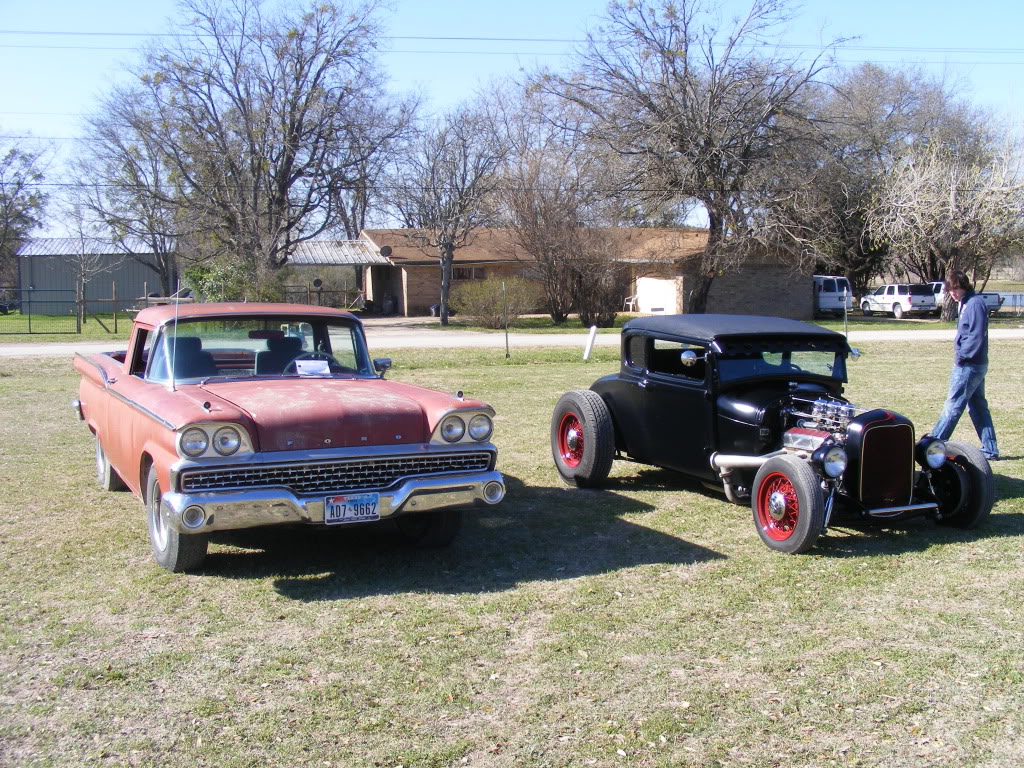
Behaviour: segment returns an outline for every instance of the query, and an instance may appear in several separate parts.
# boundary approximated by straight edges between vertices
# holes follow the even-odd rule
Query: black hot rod
[[[941,441],[927,435],[917,439],[912,421],[887,409],[859,409],[843,397],[847,358],[854,353],[842,335],[805,322],[770,317],[727,315],[678,315],[628,320],[622,331],[620,372],[598,379],[589,390],[569,391],[558,400],[551,424],[552,456],[564,480],[582,487],[599,487],[606,479],[614,459],[626,459],[682,472],[722,490],[733,503],[750,503],[757,532],[768,548],[789,553],[807,552],[837,514],[892,521],[925,514],[943,524],[967,528],[977,525],[989,514],[995,496],[990,466],[979,450],[967,444]]]

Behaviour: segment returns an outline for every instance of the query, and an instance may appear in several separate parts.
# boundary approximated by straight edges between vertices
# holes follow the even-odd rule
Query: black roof
[[[643,317],[629,320],[623,325],[623,333],[636,330],[687,337],[706,342],[710,342],[727,337],[776,336],[795,336],[825,338],[832,338],[845,344],[845,337],[838,333],[809,323],[783,318],[767,316],[713,314],[686,314]]]

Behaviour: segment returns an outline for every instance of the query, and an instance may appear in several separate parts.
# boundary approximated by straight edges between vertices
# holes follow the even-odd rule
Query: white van
[[[852,292],[848,280],[842,276],[814,275],[814,315],[834,315],[842,317],[845,311],[851,310],[853,306]]]

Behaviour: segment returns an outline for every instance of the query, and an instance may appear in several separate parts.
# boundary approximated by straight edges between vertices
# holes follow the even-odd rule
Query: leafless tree
[[[112,92],[104,106],[109,119],[93,123],[90,139],[105,144],[106,157],[128,161],[140,178],[123,178],[120,169],[98,180],[150,200],[133,204],[134,212],[161,210],[155,228],[166,233],[168,221],[178,228],[187,220],[194,245],[207,255],[226,254],[254,277],[283,266],[294,244],[341,227],[349,237],[361,225],[371,184],[366,179],[374,159],[407,129],[412,103],[385,96],[383,75],[376,61],[378,0],[318,0],[303,8],[288,6],[280,11],[265,11],[258,0],[183,0],[180,6],[186,26],[148,47],[137,70],[140,86]],[[125,210],[123,203],[111,207],[109,198],[93,201],[111,215]],[[114,122],[127,131],[131,140],[123,142]],[[113,215],[109,219],[123,224],[125,216]],[[162,219],[163,210],[175,212],[169,220]],[[115,170],[101,162],[98,169]]]
[[[17,272],[15,258],[18,249],[32,230],[40,225],[47,200],[47,196],[39,184],[44,180],[46,151],[23,144],[0,145],[0,286],[11,286],[15,284]]]
[[[408,229],[407,238],[427,253],[437,253],[441,274],[440,323],[447,326],[453,261],[457,250],[471,243],[478,229],[488,226],[496,220],[494,196],[499,180],[497,172],[506,151],[495,139],[493,123],[479,104],[460,106],[444,116],[432,127],[424,129],[405,157],[393,167],[391,179],[388,183],[391,209]]]
[[[804,140],[809,127],[796,118],[806,110],[800,101],[823,67],[817,58],[806,64],[777,54],[768,45],[790,16],[786,0],[754,0],[748,12],[727,29],[713,16],[711,4],[700,0],[660,1],[655,8],[644,3],[616,0],[609,5],[606,25],[587,38],[574,73],[567,76],[545,75],[539,85],[577,105],[591,115],[590,135],[627,159],[636,191],[667,201],[698,200],[708,217],[709,242],[697,265],[698,280],[687,301],[687,311],[703,312],[714,277],[735,265],[751,244],[748,191],[753,172],[791,142]]]
[[[885,242],[903,269],[925,281],[943,279],[948,269],[959,269],[974,275],[975,279],[987,280],[996,257],[1024,245],[1024,185],[1019,156],[1008,147],[984,162],[950,152],[944,147],[934,144],[911,153],[879,187],[875,203],[868,215],[869,234],[874,240]],[[945,307],[943,316],[952,317],[952,307]]]
[[[574,107],[537,91],[506,91],[496,90],[491,106],[509,154],[501,170],[501,184],[498,195],[503,224],[510,232],[510,255],[524,262],[541,283],[548,310],[555,324],[564,322],[575,304],[579,311],[591,311],[579,300],[601,294],[586,283],[600,284],[603,272],[614,269],[613,263],[598,263],[584,257],[589,244],[588,229],[603,223],[604,205],[609,197],[605,159],[586,144]],[[622,304],[619,296],[615,306]]]
[[[762,168],[761,200],[754,208],[759,239],[771,248],[788,250],[801,261],[813,262],[819,268],[845,275],[857,291],[863,291],[872,278],[886,270],[890,261],[885,242],[872,241],[867,235],[867,215],[875,190],[912,147],[933,144],[955,147],[960,155],[978,156],[992,139],[984,118],[958,97],[957,83],[931,78],[912,68],[886,69],[873,64],[865,64],[839,73],[828,86],[815,88],[807,100],[809,118],[817,130],[804,142],[789,145],[774,163]]]

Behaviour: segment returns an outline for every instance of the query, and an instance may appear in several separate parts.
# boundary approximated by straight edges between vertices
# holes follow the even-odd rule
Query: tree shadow
[[[725,557],[718,552],[631,522],[628,517],[654,510],[651,505],[613,492],[553,487],[527,487],[516,478],[506,475],[509,496],[499,506],[466,510],[463,531],[447,549],[420,550],[403,544],[391,526],[385,524],[336,529],[310,528],[268,528],[220,533],[212,541],[230,545],[234,551],[211,551],[201,572],[222,577],[245,579],[273,578],[276,590],[284,596],[301,601],[324,601],[409,592],[466,593],[500,592],[526,582],[570,579],[648,564],[691,564]]]

